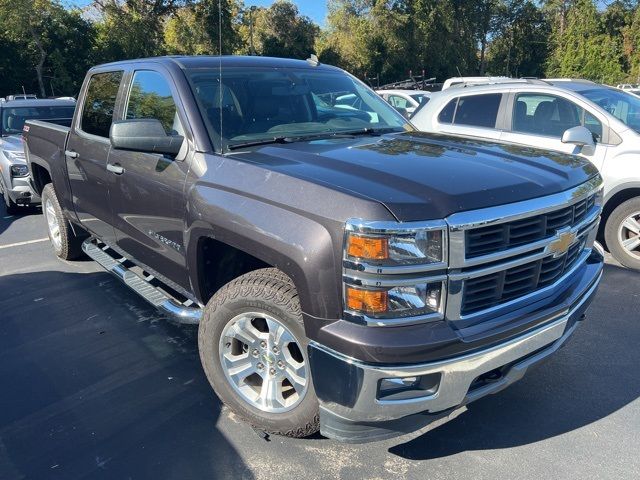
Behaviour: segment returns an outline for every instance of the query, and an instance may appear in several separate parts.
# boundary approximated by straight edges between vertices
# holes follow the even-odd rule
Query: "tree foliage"
[[[322,28],[301,14],[292,0],[276,0],[268,7],[254,7],[242,0],[151,0],[96,0],[84,11],[64,6],[61,0],[0,0],[0,94],[18,93],[24,89],[41,95],[76,95],[84,73],[90,65],[116,60],[168,54],[249,54],[301,58],[317,53],[323,62],[337,65],[361,77],[379,76],[381,82],[403,80],[411,72],[444,79],[456,75],[566,76],[586,78],[603,82],[640,81],[640,9],[638,0],[615,0],[608,2],[587,0],[328,0],[328,16]]]

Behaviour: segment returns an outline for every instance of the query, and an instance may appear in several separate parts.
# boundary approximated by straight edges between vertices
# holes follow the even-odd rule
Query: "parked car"
[[[504,76],[477,76],[475,77],[452,77],[446,80],[445,81],[442,86],[442,90],[446,90],[452,87],[459,87],[467,85],[474,85],[491,84],[508,82],[510,83],[514,81],[512,78]]]
[[[34,94],[13,94],[5,97],[5,101],[22,100],[30,100],[37,99],[37,96]]]
[[[630,84],[619,84],[615,87],[622,90],[628,90],[637,89],[638,87],[638,85]]]
[[[378,94],[391,105],[402,114],[409,118],[421,104],[428,102],[431,94],[429,91],[415,90],[403,90],[396,89],[392,90],[376,90]]]
[[[48,100],[30,100],[12,100],[0,103],[0,193],[4,201],[7,213],[12,214],[18,213],[20,206],[36,205],[40,203],[40,198],[30,187],[28,167],[26,163],[22,141],[22,135],[24,123],[27,119],[46,119],[51,122],[66,125],[70,125],[75,106],[75,102]]]
[[[263,431],[298,437],[320,430],[327,437],[354,442],[377,440],[415,430],[521,378],[529,367],[556,351],[578,327],[600,281],[604,257],[594,241],[601,208],[601,179],[594,165],[578,157],[455,137],[421,133],[363,83],[338,68],[310,62],[262,57],[200,57],[135,60],[96,66],[86,75],[71,128],[28,120],[25,147],[36,191],[40,194],[54,253],[67,260],[84,252],[148,301],[182,323],[199,323],[198,344],[205,373],[217,395],[237,415]],[[332,107],[333,99],[355,95],[365,111]]]
[[[545,81],[479,86],[462,90],[453,89],[433,95],[431,101],[412,118],[413,124],[422,131],[464,135],[503,141],[579,155],[591,161],[600,171],[604,179],[604,208],[600,234],[613,256],[621,263],[630,268],[640,269],[640,162],[636,161],[640,153],[640,98],[622,91],[587,81],[554,79]]]

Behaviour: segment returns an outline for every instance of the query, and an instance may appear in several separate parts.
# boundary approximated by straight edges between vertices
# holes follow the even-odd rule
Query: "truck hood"
[[[266,146],[251,151],[233,154],[234,159],[250,162],[274,171],[380,202],[400,221],[412,221],[444,218],[453,213],[516,202],[561,192],[581,184],[597,174],[597,170],[588,160],[556,152],[539,150],[512,144],[418,132],[405,133],[355,139],[335,139]]]
[[[0,137],[0,149],[8,151],[23,151],[23,140],[21,135],[11,135],[9,136]]]

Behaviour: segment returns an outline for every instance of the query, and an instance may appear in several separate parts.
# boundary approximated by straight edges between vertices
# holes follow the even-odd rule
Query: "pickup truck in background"
[[[0,195],[4,201],[7,214],[12,215],[19,213],[20,206],[40,205],[40,197],[30,188],[29,173],[25,158],[22,136],[24,123],[28,119],[44,119],[52,123],[70,126],[75,107],[75,102],[66,100],[14,99],[8,101],[0,102]]]
[[[119,62],[95,67],[86,74],[71,128],[30,120],[23,136],[35,190],[41,195],[52,245],[59,258],[72,259],[84,252],[158,308],[179,321],[199,325],[199,350],[203,368],[217,396],[242,418],[265,432],[301,437],[320,431],[326,436],[348,442],[372,441],[414,431],[485,395],[495,393],[522,377],[528,368],[557,350],[578,327],[602,277],[603,255],[595,240],[601,209],[601,177],[587,159],[500,143],[416,132],[401,115],[365,85],[342,70],[316,62],[258,57],[171,57]],[[337,101],[350,95],[356,98],[358,107],[345,108]]]

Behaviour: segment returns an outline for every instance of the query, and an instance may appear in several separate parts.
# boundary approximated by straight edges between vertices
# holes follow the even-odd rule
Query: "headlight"
[[[361,222],[354,220],[347,223],[345,245],[345,259],[352,262],[380,266],[397,267],[415,265],[432,265],[445,264],[446,258],[446,227],[444,222],[414,222],[403,224],[380,222]]]
[[[366,286],[345,285],[345,298],[347,310],[356,314],[363,314],[368,317],[379,319],[401,318],[423,316],[441,313],[443,290],[443,281],[428,281],[409,285],[402,285],[385,288],[373,288]]]
[[[11,165],[10,169],[10,173],[11,177],[24,177],[29,175],[29,171],[27,165],[22,164],[19,164],[15,165]]]
[[[442,221],[395,223],[391,222],[366,222],[359,220],[347,221],[344,248],[344,305],[346,317],[353,321],[376,326],[388,326],[418,323],[444,318],[444,301],[446,289],[447,243],[446,223]]]

